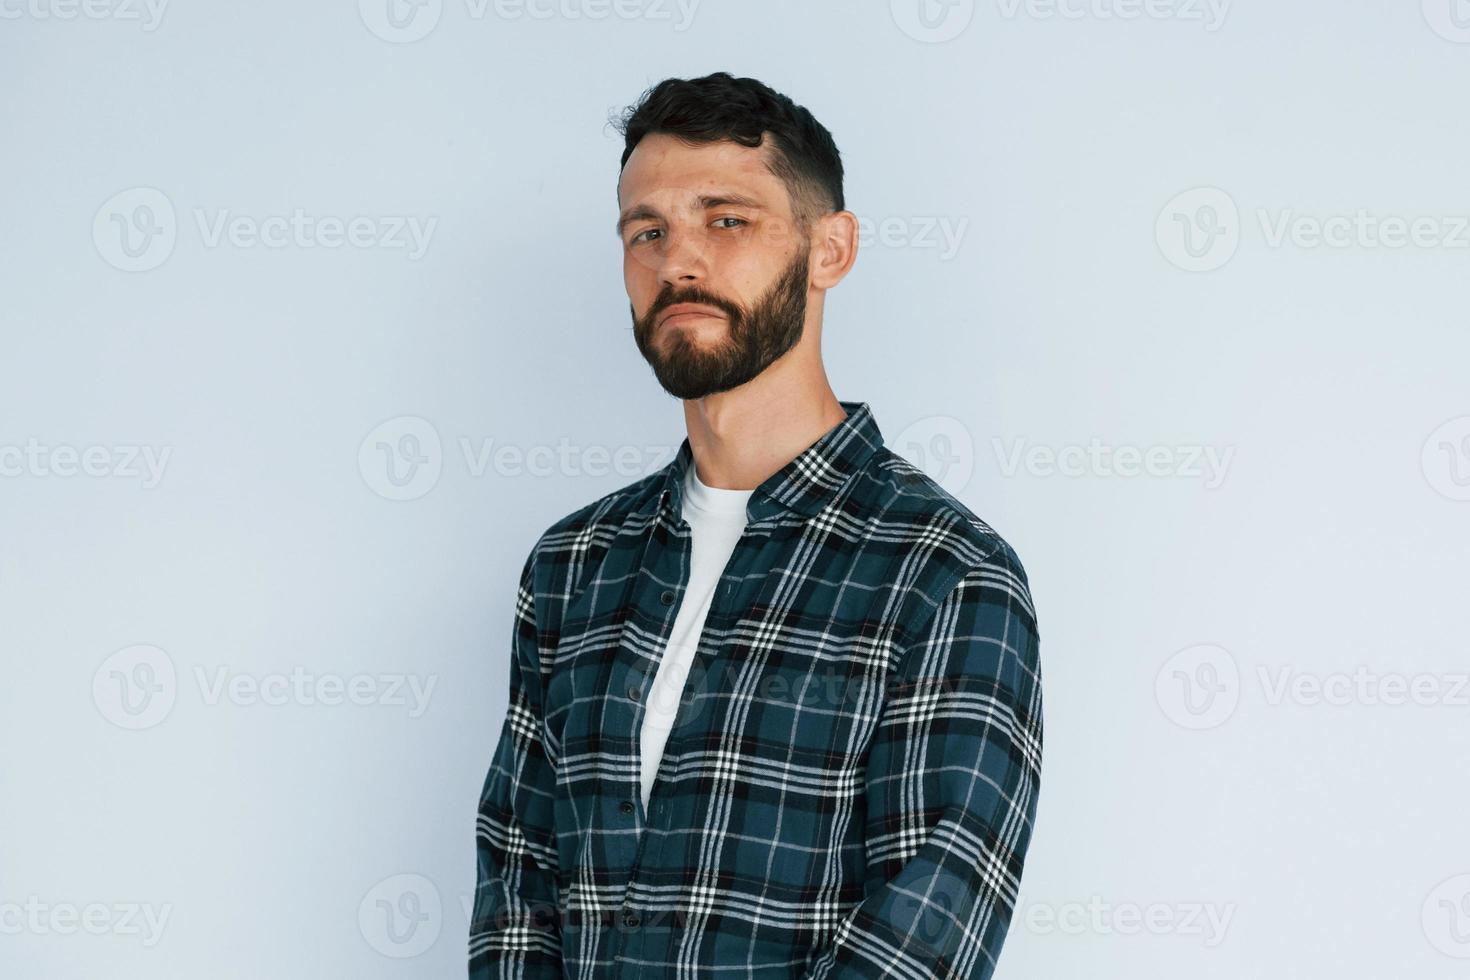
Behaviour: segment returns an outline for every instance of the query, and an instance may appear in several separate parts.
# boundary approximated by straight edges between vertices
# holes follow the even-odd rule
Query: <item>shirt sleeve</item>
[[[558,869],[553,818],[556,770],[543,745],[543,688],[531,572],[535,549],[523,567],[515,605],[507,713],[482,791],[476,825],[477,877],[469,933],[469,980],[562,980],[562,965],[557,873]]]
[[[853,980],[879,977],[990,980],[1013,912],[1037,805],[1042,744],[1039,637],[1025,572],[1013,551],[1003,543],[995,554],[967,572],[940,603],[924,633],[903,653],[891,679],[866,768],[866,877],[863,901],[840,923],[830,947],[813,958],[806,980]]]

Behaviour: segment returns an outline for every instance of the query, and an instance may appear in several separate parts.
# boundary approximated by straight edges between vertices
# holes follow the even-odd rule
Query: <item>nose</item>
[[[702,244],[693,236],[686,234],[670,233],[661,252],[661,261],[658,272],[661,283],[675,287],[686,286],[703,281],[708,272],[706,258]]]

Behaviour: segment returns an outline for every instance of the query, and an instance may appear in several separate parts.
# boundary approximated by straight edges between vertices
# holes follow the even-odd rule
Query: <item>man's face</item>
[[[651,134],[640,141],[627,161],[619,183],[620,225],[625,277],[636,344],[664,388],[676,397],[693,400],[748,382],[796,344],[802,336],[808,293],[808,242],[794,221],[786,185],[766,168],[769,140],[754,149],[731,142],[687,145],[666,134]]]

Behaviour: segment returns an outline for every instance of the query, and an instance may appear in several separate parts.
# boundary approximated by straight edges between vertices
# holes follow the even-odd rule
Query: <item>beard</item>
[[[808,261],[806,249],[800,250],[773,285],[750,309],[695,287],[662,291],[641,319],[632,311],[635,342],[664,390],[681,399],[696,399],[737,387],[754,378],[797,343],[803,334],[807,295]],[[669,338],[655,338],[655,325],[660,312],[678,303],[698,303],[721,310],[727,317],[727,336],[716,346],[704,347],[678,329],[671,330]]]

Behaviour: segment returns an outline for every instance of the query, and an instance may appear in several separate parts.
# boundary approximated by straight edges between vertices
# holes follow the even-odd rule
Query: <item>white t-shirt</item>
[[[672,725],[676,719],[687,676],[717,584],[747,522],[746,504],[753,491],[708,487],[700,481],[691,460],[684,482],[682,517],[691,525],[692,541],[691,569],[688,584],[651,688],[640,734],[641,792],[646,811],[652,787]]]

